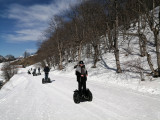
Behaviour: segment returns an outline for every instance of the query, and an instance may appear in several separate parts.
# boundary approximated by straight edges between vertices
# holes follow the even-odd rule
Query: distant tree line
[[[50,22],[48,28],[43,34],[46,39],[39,43],[39,48],[37,52],[37,56],[39,61],[44,65],[44,62],[47,62],[49,66],[53,66],[58,65],[60,70],[63,69],[63,62],[80,61],[83,56],[87,58],[91,58],[93,61],[93,68],[96,68],[96,64],[100,59],[103,53],[111,52],[114,54],[115,58],[117,73],[122,73],[120,58],[119,59],[120,50],[119,41],[118,37],[123,37],[123,41],[128,41],[128,48],[125,49],[129,51],[130,41],[127,37],[135,36],[139,38],[139,48],[140,46],[139,56],[143,57],[146,56],[149,65],[152,72],[153,76],[160,76],[160,50],[159,52],[160,44],[160,39],[159,35],[160,27],[160,9],[158,10],[158,14],[154,16],[154,11],[153,9],[160,5],[160,0],[87,0],[83,0],[82,3],[76,6],[72,7],[70,11],[66,11],[64,15],[58,16],[53,16]],[[157,60],[157,69],[153,67],[152,59],[147,46],[150,45],[147,43],[152,43],[156,50]],[[148,24],[151,32],[152,32],[154,41],[147,39],[146,34],[144,32]],[[136,33],[130,33],[129,30],[132,27],[136,27]]]
[[[6,55],[5,57],[1,55],[0,56],[0,63],[10,61],[12,61],[16,59],[13,55]]]
[[[13,61],[20,58],[21,57],[17,58],[13,55],[10,54],[5,56],[0,55],[0,63],[5,62]],[[26,58],[32,55],[34,55],[34,53],[31,53],[26,51],[23,53],[23,57],[21,58]]]

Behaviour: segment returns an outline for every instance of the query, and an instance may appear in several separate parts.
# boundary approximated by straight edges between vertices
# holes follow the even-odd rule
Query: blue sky
[[[63,14],[63,11],[69,9],[71,5],[73,5],[77,4],[80,0],[0,0],[0,55],[7,56],[5,55],[11,54],[15,56],[15,57],[22,56],[25,51],[32,52],[30,53],[36,52],[37,48],[37,43],[43,39],[42,34],[42,33],[48,26],[49,21],[52,16],[55,15]]]

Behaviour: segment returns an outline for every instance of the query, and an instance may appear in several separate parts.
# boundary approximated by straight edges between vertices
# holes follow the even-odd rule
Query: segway
[[[33,76],[37,76],[37,75],[34,71],[33,74],[32,72]]]
[[[42,84],[48,83],[52,83],[51,82],[50,78],[47,79],[43,78],[42,80]]]
[[[37,73],[37,75],[41,75],[41,73]]]
[[[32,76],[37,76],[36,71],[36,69],[34,69],[32,73],[34,75]]]
[[[87,90],[85,91],[80,92],[79,90],[75,90],[73,95],[73,99],[76,104],[79,104],[80,102],[89,101],[89,102],[92,101],[93,97],[91,91],[89,89],[85,89]]]
[[[29,72],[28,70],[28,74],[31,74],[30,70]]]

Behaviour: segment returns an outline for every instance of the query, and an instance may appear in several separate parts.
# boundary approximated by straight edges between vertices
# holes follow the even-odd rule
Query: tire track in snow
[[[65,100],[66,100],[72,104],[75,104],[73,103],[73,100],[64,93],[65,92],[54,86],[49,86],[51,90],[54,90],[54,92],[56,92],[56,94]],[[76,105],[76,107],[78,107],[78,108],[85,110],[88,113],[96,118],[96,120],[102,120],[104,118],[100,117],[99,116],[91,112],[90,110],[87,110],[87,109],[81,106],[76,105],[76,104],[75,105]],[[46,87],[48,87],[47,85]],[[55,91],[56,90],[56,91]]]
[[[116,111],[111,111],[108,109],[104,108],[104,106],[99,106],[92,102],[86,102],[85,106],[83,106],[83,109],[87,109],[85,110],[90,111],[96,110],[96,113],[92,113],[92,114],[96,114],[103,117],[100,118],[102,120],[104,119],[104,115],[105,117],[107,113],[108,117],[111,117],[112,119],[113,120],[117,120],[117,118],[121,118],[125,120],[125,118],[122,116],[116,113],[114,112]],[[73,103],[74,101],[70,99],[72,98],[68,97],[71,95],[69,94],[66,95],[66,91],[70,91],[67,89],[65,91],[63,87],[63,90],[58,88],[58,87],[53,86],[49,85],[50,88],[54,88],[58,90],[57,91],[62,93],[65,97],[65,98],[69,98],[67,99]],[[97,113],[97,109],[98,111],[100,113]],[[128,120],[128,118],[126,118],[126,120]],[[87,104],[88,107],[86,107]],[[81,105],[80,107],[82,107]],[[133,120],[135,120],[134,118]]]
[[[49,94],[54,94],[52,95],[60,96],[60,99],[64,99],[66,102],[66,100],[71,103],[73,103],[73,101],[67,97],[64,93],[61,92],[57,89],[53,87],[48,88],[48,86],[44,86],[42,90],[44,92],[45,90],[46,93],[49,92]],[[92,116],[95,116],[93,117],[97,119],[95,120],[102,120],[102,118],[101,118],[95,114],[94,114],[87,110],[82,107],[79,107],[79,108],[84,110]],[[52,97],[50,95],[46,94],[48,99],[50,98],[51,101],[52,99]],[[33,112],[33,107],[32,107],[28,110],[26,111],[31,111],[32,110]],[[59,108],[60,109],[56,111],[56,113],[61,109]],[[33,106],[32,103],[31,101],[31,106]],[[47,119],[51,118],[52,117],[48,117]],[[49,111],[51,108],[50,106],[50,108]],[[49,113],[48,115],[50,115]],[[34,80],[35,82],[35,79]],[[50,89],[52,90],[49,90]]]
[[[147,99],[147,101],[144,101],[146,105],[147,104],[149,103],[152,108],[154,104],[155,105],[154,108],[155,109],[154,112],[157,108],[157,112],[159,109],[159,107],[155,104],[150,101],[154,101],[158,104],[159,99],[158,101],[156,98],[152,99],[153,98],[149,96],[143,95],[147,97],[144,98],[140,93],[136,94],[135,92],[135,95],[133,90],[133,95],[131,89],[129,92],[128,89],[116,87],[114,85],[112,89],[112,86],[108,86],[100,83],[101,84],[94,82],[97,84],[92,83],[92,81],[89,81],[88,84],[89,88],[96,88],[96,89],[92,89],[91,91],[96,93],[98,92],[96,92],[97,88],[102,90],[102,95],[100,96],[98,94],[94,94],[94,102],[99,106],[97,107],[102,106],[100,107],[104,108],[103,104],[100,104],[97,102],[96,101],[98,99],[95,99],[101,97],[102,100],[103,98],[103,97],[107,100],[105,102],[104,100],[98,101],[101,102],[103,101],[105,105],[111,107],[109,108],[112,114],[113,111],[113,113],[116,112],[119,116],[123,116],[124,118],[122,119],[139,119],[143,118],[146,119],[150,118],[154,118],[157,120],[157,113],[151,112],[153,113],[148,114],[147,110],[151,109],[150,108],[142,103],[141,100],[141,99]],[[62,83],[66,85],[65,86],[66,90],[63,89],[65,94],[65,91],[71,91],[70,89],[72,84],[70,83],[74,81],[66,80]],[[59,80],[60,80],[64,78],[67,79],[72,79],[74,78],[68,77],[68,78],[63,76],[62,78],[60,75]],[[103,90],[107,91],[106,96],[105,93]],[[139,114],[139,113],[143,113],[144,115]],[[59,85],[60,87],[60,83],[59,81]],[[95,97],[95,96],[99,96],[99,97]],[[70,85],[67,85],[65,84],[69,84]],[[110,96],[107,97],[107,95],[108,95]],[[131,102],[128,101],[132,100],[131,101]],[[128,96],[127,98],[125,97]],[[141,101],[136,101],[139,100]],[[111,87],[111,91],[110,89]],[[151,99],[149,99],[150,97]],[[64,88],[64,85],[63,86]],[[140,112],[137,112],[138,111]]]
[[[113,85],[109,83],[108,85],[107,82],[104,86],[104,83],[99,83],[94,81],[90,81],[89,84],[96,85],[96,86],[99,85],[104,87],[108,87],[106,86],[111,87],[112,87],[117,90],[119,91],[123,90],[123,92],[125,92],[129,94],[133,94],[138,96],[142,96],[147,98],[152,99],[159,101],[160,101],[160,99],[155,96],[160,96],[160,95],[153,95],[148,93],[147,95],[147,93],[143,93],[129,88],[125,88],[122,86],[117,86],[119,87],[114,86],[114,83]],[[124,91],[125,90],[127,91]]]

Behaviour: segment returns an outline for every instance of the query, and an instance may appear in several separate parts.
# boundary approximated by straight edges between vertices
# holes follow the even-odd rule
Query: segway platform
[[[37,76],[37,74],[35,73],[33,73],[33,76]]]
[[[80,91],[76,90],[75,90],[73,95],[73,99],[76,104],[79,104],[80,102],[89,101],[89,102],[92,101],[93,97],[91,91],[88,89],[87,88],[85,93],[83,92],[81,93]]]
[[[37,75],[41,75],[41,73],[37,73]]]
[[[47,79],[43,78],[42,80],[42,84],[47,83],[51,83],[51,82],[50,78]]]

